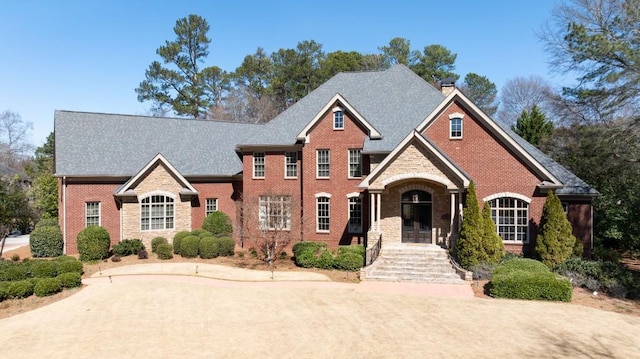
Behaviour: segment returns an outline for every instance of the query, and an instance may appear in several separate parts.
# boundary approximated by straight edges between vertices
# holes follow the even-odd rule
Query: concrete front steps
[[[461,278],[466,274],[456,270],[450,261],[446,250],[436,245],[412,244],[389,244],[383,246],[378,257],[373,264],[363,269],[361,273],[361,279],[369,281],[411,282],[434,283],[461,284],[467,283]]]

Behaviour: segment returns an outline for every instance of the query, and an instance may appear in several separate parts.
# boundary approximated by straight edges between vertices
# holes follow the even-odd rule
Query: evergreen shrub
[[[200,239],[199,246],[199,254],[202,259],[209,259],[218,257],[219,253],[219,242],[216,238],[212,236],[207,236],[209,237],[204,237]]]
[[[208,236],[212,236],[214,235],[210,232],[206,230],[202,229],[196,229],[192,231],[191,230],[190,235],[199,237],[200,238],[206,237]]]
[[[232,234],[233,230],[232,224],[229,216],[221,211],[216,211],[209,214],[204,220],[202,225],[202,229],[206,230],[211,233],[215,236],[219,236],[228,235]]]
[[[57,265],[57,270],[58,274],[69,273],[74,273],[83,274],[83,266],[82,262],[77,259],[73,257],[67,256],[60,256],[53,260]]]
[[[167,239],[163,237],[156,237],[152,239],[151,244],[152,249],[152,253],[156,253],[157,251],[157,246],[160,244],[164,243],[168,243]]]
[[[20,299],[28,297],[34,294],[34,281],[30,279],[26,279],[24,280],[20,280],[16,281],[8,282],[8,286],[7,290],[8,294],[8,298],[15,299]]]
[[[75,272],[66,272],[68,273],[64,273],[60,274],[56,277],[60,282],[63,288],[72,288],[79,287],[82,285],[81,276],[79,273]]]
[[[35,226],[34,230],[38,228],[53,226],[59,228],[59,222],[57,217],[52,217],[54,218],[42,218]]]
[[[180,231],[174,235],[173,242],[173,246],[174,254],[180,254],[181,243],[182,239],[192,234],[188,231]]]
[[[233,238],[229,237],[218,237],[220,238],[216,238],[218,242],[218,255],[221,256],[233,256],[235,252],[235,241]]]
[[[29,241],[31,254],[34,258],[47,257],[56,257],[62,255],[64,245],[62,233],[56,222],[55,225],[43,226],[37,226],[30,234]]]
[[[30,277],[30,267],[29,263],[32,261],[22,262],[0,261],[0,281],[16,281],[25,280]]]
[[[110,238],[109,234],[105,228],[100,226],[89,226],[80,232],[77,237],[77,246],[81,261],[88,261],[105,259],[109,256]]]
[[[194,258],[198,256],[199,244],[200,238],[194,235],[190,235],[183,238],[180,244],[181,247],[180,252],[181,255],[186,258]]]
[[[577,239],[572,233],[572,227],[567,218],[559,198],[550,190],[545,202],[540,223],[540,229],[536,241],[535,252],[538,258],[546,265],[550,268],[567,260],[575,252],[579,251],[576,244]]]
[[[132,255],[137,255],[139,251],[145,249],[144,245],[140,239],[123,239],[118,243],[114,245],[112,249],[112,253],[121,257]]]
[[[62,291],[63,288],[60,280],[56,278],[40,278],[35,280],[35,284],[33,290],[34,294],[39,297],[43,297],[52,295]]]
[[[302,241],[296,243],[292,248],[294,255],[296,265],[306,268],[311,268],[317,266],[317,258],[324,252],[328,251],[327,246],[325,243],[310,241]]]
[[[503,262],[495,268],[491,281],[491,294],[496,297],[516,299],[561,301],[570,302],[572,295],[572,286],[568,279],[557,275],[549,270],[543,263],[529,259],[523,259],[519,258]]]
[[[159,259],[164,260],[172,259],[173,257],[173,248],[171,244],[167,243],[162,243],[157,246],[157,255]]]
[[[33,260],[28,262],[30,267],[32,277],[37,278],[52,278],[58,276],[58,265],[55,261],[47,260]]]

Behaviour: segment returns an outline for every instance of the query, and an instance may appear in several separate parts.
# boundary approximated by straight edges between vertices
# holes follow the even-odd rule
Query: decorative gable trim
[[[303,141],[308,142],[309,133],[316,123],[322,119],[323,115],[331,109],[335,109],[336,106],[342,108],[353,115],[355,121],[356,121],[362,126],[367,129],[369,138],[372,139],[378,139],[382,138],[381,134],[368,122],[365,119],[354,107],[349,104],[343,96],[338,93],[327,103],[301,131],[296,138],[299,141]]]
[[[483,198],[483,202],[487,202],[497,198],[501,198],[506,197],[515,198],[523,201],[529,204],[531,203],[531,199],[528,197],[524,195],[516,193],[510,192],[502,192],[500,193],[496,193]]]
[[[398,156],[402,152],[414,141],[416,141],[421,144],[452,172],[455,176],[459,178],[466,189],[470,185],[470,180],[466,174],[462,171],[447,157],[436,147],[417,131],[414,130],[408,134],[380,164],[359,184],[358,188],[368,188],[371,184]],[[457,188],[449,179],[434,175],[423,173],[408,173],[388,178],[383,181],[384,186],[396,181],[409,178],[422,178],[440,183],[452,190]]]
[[[460,90],[456,88],[416,127],[416,130],[421,133],[425,131],[438,117],[442,112],[456,100],[460,102],[462,106],[473,114],[475,118],[487,127],[491,133],[495,135],[505,145],[516,153],[519,157],[522,160],[532,168],[534,172],[549,182],[556,188],[563,186],[562,182],[541,164],[537,159],[532,156],[499,126],[495,121],[488,116],[463,94]]]
[[[198,195],[198,192],[177,170],[160,152],[155,157],[142,168],[137,174],[130,178],[127,182],[117,189],[115,195],[117,197],[122,197],[137,196],[136,192],[131,187],[148,174],[154,167],[157,163],[164,165],[170,174],[174,176],[183,187],[179,195],[188,196]]]

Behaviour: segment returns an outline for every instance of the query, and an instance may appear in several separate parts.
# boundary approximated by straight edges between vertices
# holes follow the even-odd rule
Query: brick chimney
[[[455,88],[455,79],[453,78],[447,78],[440,80],[440,89],[444,96],[448,96]]]

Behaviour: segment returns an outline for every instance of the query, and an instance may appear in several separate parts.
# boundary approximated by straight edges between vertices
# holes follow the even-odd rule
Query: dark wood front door
[[[423,191],[414,190],[414,191],[405,192],[402,196],[402,243],[432,243],[432,208],[431,195]]]

